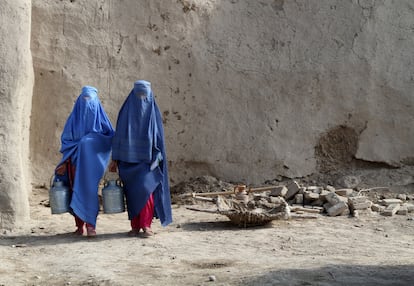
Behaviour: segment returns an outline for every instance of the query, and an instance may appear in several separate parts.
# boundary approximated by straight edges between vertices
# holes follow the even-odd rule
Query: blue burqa
[[[95,227],[99,209],[98,188],[99,182],[103,175],[110,157],[111,146],[111,142],[114,132],[112,125],[102,106],[98,97],[96,88],[89,86],[84,86],[78,98],[71,113],[68,118],[61,136],[61,149],[60,151],[63,155],[60,165],[70,159],[72,163],[76,168],[72,189],[73,191],[70,206],[74,214],[84,221]],[[60,179],[68,181],[67,175]]]
[[[119,174],[123,183],[127,202],[128,216],[130,220],[137,216],[145,205],[152,192],[153,194],[155,215],[159,218],[162,225],[165,226],[172,222],[172,217],[167,163],[164,140],[164,134],[160,112],[153,96],[150,83],[146,81],[141,80],[134,83],[134,87],[121,108],[118,117],[115,135],[113,139],[112,148],[112,159],[118,161]]]

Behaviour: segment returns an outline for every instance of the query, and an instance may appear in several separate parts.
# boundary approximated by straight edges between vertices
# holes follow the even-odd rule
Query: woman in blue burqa
[[[62,159],[55,170],[55,178],[62,180],[71,188],[72,192],[70,207],[71,211],[75,218],[75,222],[77,229],[74,234],[83,235],[85,225],[88,236],[96,236],[96,222],[99,210],[98,186],[106,168],[110,158],[111,142],[114,132],[112,125],[102,106],[98,97],[98,92],[96,88],[89,86],[84,86],[81,93],[77,99],[72,111],[67,120],[61,136],[61,147],[60,151],[63,155]]]
[[[143,237],[153,236],[151,225],[153,217],[159,218],[163,227],[172,222],[172,217],[168,176],[167,163],[164,140],[164,134],[160,112],[153,95],[150,82],[142,80],[135,82],[132,90],[122,106],[118,115],[116,130],[112,145],[112,161],[108,170],[114,172],[118,169],[120,178],[123,183],[127,205],[128,217],[131,222],[131,230],[128,234],[134,236],[139,235],[141,229]]]

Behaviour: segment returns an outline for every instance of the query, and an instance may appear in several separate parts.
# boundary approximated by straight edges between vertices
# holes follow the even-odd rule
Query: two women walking
[[[143,237],[153,236],[151,225],[153,217],[158,217],[164,227],[172,222],[172,217],[164,136],[161,116],[153,95],[150,82],[141,80],[134,83],[134,87],[125,101],[119,113],[115,132],[97,97],[97,90],[92,87],[84,87],[67,121],[61,137],[62,145],[61,152],[64,156],[55,171],[55,176],[65,182],[73,191],[70,207],[75,219],[76,229],[75,234],[83,235],[86,225],[87,236],[95,236],[96,219],[99,211],[98,188],[99,182],[104,173],[112,151],[112,161],[108,170],[115,173],[118,169],[119,176],[123,183],[131,229],[129,235],[141,235],[141,229]]]

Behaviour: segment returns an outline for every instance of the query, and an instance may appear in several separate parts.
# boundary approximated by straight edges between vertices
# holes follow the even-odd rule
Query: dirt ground
[[[114,214],[99,214],[96,238],[77,237],[70,234],[75,230],[73,217],[69,214],[51,215],[50,208],[43,204],[48,198],[48,190],[44,188],[33,189],[30,200],[32,221],[29,229],[11,233],[2,233],[0,237],[0,285],[237,285],[414,285],[414,213],[404,216],[398,215],[387,217],[375,213],[371,216],[349,217],[334,217],[321,216],[316,219],[297,219],[274,221],[265,227],[240,228],[233,226],[225,216],[188,210],[185,205],[173,204],[174,222],[166,228],[161,227],[158,220],[154,221],[153,228],[156,233],[153,238],[128,237],[129,224],[126,213]]]

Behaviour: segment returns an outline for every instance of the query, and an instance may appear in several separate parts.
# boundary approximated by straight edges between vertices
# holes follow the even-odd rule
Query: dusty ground
[[[227,217],[188,210],[184,205],[173,207],[174,223],[163,229],[158,221],[154,221],[155,238],[129,238],[126,233],[129,229],[126,213],[98,216],[97,238],[75,237],[70,234],[74,229],[74,223],[70,214],[50,215],[50,209],[41,203],[48,198],[48,189],[34,189],[31,198],[31,212],[32,220],[30,230],[11,233],[3,233],[0,237],[0,285],[290,285],[414,285],[414,215],[387,217],[379,215],[358,218],[322,216],[318,219],[304,220],[275,221],[269,226],[243,229],[235,227],[229,223]]]

